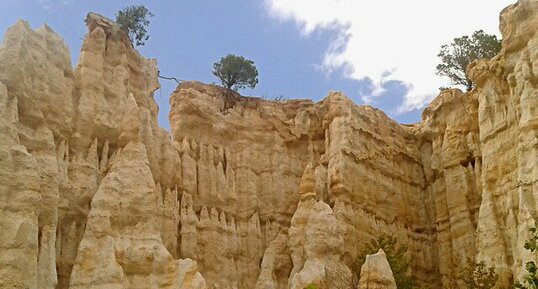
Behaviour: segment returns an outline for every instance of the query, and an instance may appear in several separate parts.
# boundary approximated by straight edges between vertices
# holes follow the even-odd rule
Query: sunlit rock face
[[[72,69],[69,53],[62,39],[46,26],[33,31],[25,21],[18,22],[6,32],[0,54],[0,288],[208,288],[251,289],[303,288],[311,284],[325,285],[331,272],[338,272],[342,278],[351,278],[351,267],[363,243],[386,232],[408,246],[413,272],[419,279],[439,287],[463,267],[468,258],[496,266],[500,274],[499,285],[507,285],[524,273],[524,263],[532,258],[522,246],[536,217],[538,122],[537,70],[538,60],[538,1],[522,0],[502,11],[503,48],[498,56],[471,64],[468,73],[477,85],[473,91],[445,90],[424,110],[421,124],[399,125],[381,111],[368,106],[358,106],[342,93],[331,92],[322,101],[296,100],[275,101],[243,96],[221,87],[194,82],[183,82],[170,97],[170,134],[158,126],[153,92],[159,87],[157,62],[142,57],[115,23],[94,13],[86,18],[88,30],[76,69]],[[379,288],[394,288],[385,260],[380,254],[370,257],[370,273],[379,275]]]
[[[188,204],[182,225],[180,254],[198,261],[208,282],[222,282],[223,273],[214,260],[228,256],[217,263],[230,262],[229,278],[241,288],[265,288],[262,284],[270,283],[275,288],[302,288],[325,278],[325,267],[337,268],[345,273],[356,258],[360,244],[383,232],[395,234],[410,247],[417,262],[416,271],[425,276],[434,276],[436,272],[435,250],[432,245],[434,228],[426,205],[425,180],[416,138],[411,127],[404,127],[391,120],[382,112],[370,107],[354,105],[351,100],[341,93],[332,92],[318,104],[304,99],[280,102],[244,97],[218,87],[194,82],[185,82],[172,94],[170,119],[174,141],[181,156],[182,189],[188,193]],[[233,220],[236,228],[228,229],[229,220]]]
[[[376,254],[367,255],[364,263],[361,268],[359,284],[359,289],[397,289],[394,277],[385,253],[381,248]]]
[[[62,39],[46,26],[32,32],[27,22],[20,21],[7,31],[0,52],[0,153],[0,196],[1,200],[0,213],[0,288],[207,288],[195,261],[176,259],[179,206],[176,185],[179,181],[180,158],[169,135],[157,125],[157,108],[152,92],[158,88],[156,63],[142,57],[134,50],[127,37],[109,20],[91,13],[86,20],[89,30],[83,46],[78,66],[72,71],[69,52]]]
[[[528,236],[528,230],[537,218],[536,206],[538,157],[538,103],[535,74],[538,66],[537,51],[538,1],[520,1],[502,11],[500,28],[503,35],[502,51],[491,60],[481,60],[468,66],[468,74],[477,86],[471,93],[462,93],[456,90],[444,91],[424,110],[422,122],[417,130],[427,184],[426,189],[431,196],[435,207],[436,243],[438,255],[439,273],[445,282],[453,271],[465,265],[467,258],[484,261],[491,266],[495,266],[500,274],[499,284],[509,285],[524,273],[524,265],[532,256],[522,247]]]

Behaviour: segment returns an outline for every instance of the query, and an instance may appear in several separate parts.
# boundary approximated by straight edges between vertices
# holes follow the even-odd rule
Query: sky
[[[441,45],[450,43],[455,38],[482,29],[487,33],[500,35],[498,28],[500,11],[516,0],[405,0],[191,0],[187,1],[169,0],[134,0],[0,0],[0,36],[19,19],[26,19],[35,30],[45,23],[63,37],[70,50],[73,64],[76,65],[86,28],[83,20],[88,12],[96,12],[112,19],[120,8],[132,5],[144,5],[156,16],[151,18],[148,30],[150,37],[145,46],[136,47],[144,57],[157,59],[161,74],[178,78],[220,84],[211,72],[213,63],[229,53],[239,55],[254,61],[259,73],[259,83],[255,89],[240,90],[243,95],[270,98],[306,98],[318,101],[324,98],[331,90],[343,92],[357,104],[368,104],[383,110],[391,117],[401,123],[420,122],[422,109],[438,94],[439,87],[451,87],[448,79],[436,75],[435,70]],[[161,87],[154,95],[160,108],[159,124],[168,130],[169,95],[178,86],[175,82],[160,79]]]

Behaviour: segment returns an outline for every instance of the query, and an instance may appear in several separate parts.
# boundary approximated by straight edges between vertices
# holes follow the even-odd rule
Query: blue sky
[[[401,64],[390,59],[414,59],[402,46],[424,47],[428,42],[428,37],[413,38],[412,31],[406,37],[415,41],[407,43],[387,43],[392,37],[388,33],[403,34],[396,28],[404,26],[384,19],[389,28],[385,30],[363,32],[355,27],[369,27],[356,21],[355,15],[361,18],[361,13],[344,13],[348,11],[364,11],[371,8],[371,14],[378,12],[390,15],[384,10],[360,6],[373,1],[343,0],[321,0],[314,2],[299,0],[214,0],[178,1],[168,0],[150,1],[94,0],[90,1],[74,0],[0,0],[0,29],[2,33],[19,19],[26,19],[34,29],[46,23],[62,36],[70,49],[75,66],[86,29],[83,20],[88,12],[96,12],[113,19],[116,12],[124,6],[144,4],[154,14],[149,27],[150,39],[139,50],[145,57],[156,58],[162,75],[209,83],[218,81],[211,73],[213,63],[229,53],[243,56],[254,61],[258,69],[260,82],[254,90],[244,89],[241,94],[271,98],[281,95],[287,98],[307,98],[319,101],[331,90],[342,91],[358,104],[367,103],[381,109],[401,123],[418,122],[423,107],[435,94],[440,82],[431,81],[424,77],[407,78],[395,72],[407,71],[409,76],[419,74],[420,65],[407,70],[403,69],[405,63]],[[160,108],[159,123],[168,130],[169,95],[176,87],[176,82],[161,80],[162,88],[154,94]],[[499,11],[513,1],[503,0],[475,0],[486,4],[490,11],[483,22],[489,27],[496,24]],[[455,37],[484,27],[471,24],[465,29],[453,28],[430,47],[437,47]],[[434,66],[423,74],[433,73],[435,64],[423,63],[424,67]],[[430,59],[434,59],[439,49],[431,48]],[[410,93],[421,87],[421,96],[415,97]],[[413,105],[404,107],[410,100],[415,101]],[[490,33],[497,33],[495,29],[485,30]],[[343,4],[348,6],[337,7],[336,2]],[[363,51],[364,46],[373,50]],[[415,0],[409,0],[410,8]],[[371,35],[361,38],[356,35]],[[376,77],[376,71],[382,72]],[[388,58],[388,65],[383,62]]]

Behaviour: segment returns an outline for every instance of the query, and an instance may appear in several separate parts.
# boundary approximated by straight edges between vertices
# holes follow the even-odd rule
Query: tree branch
[[[185,81],[183,80],[178,80],[177,78],[173,77],[167,77],[160,75],[160,71],[158,71],[158,77],[163,79],[170,80],[174,80],[176,83],[181,84],[182,81]]]

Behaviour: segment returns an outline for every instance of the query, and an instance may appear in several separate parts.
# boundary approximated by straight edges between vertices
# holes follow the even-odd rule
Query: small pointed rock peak
[[[8,34],[12,32],[16,34],[20,33],[18,32],[20,31],[31,32],[32,30],[30,25],[28,21],[21,19],[19,19],[15,24],[8,28],[7,32],[6,30],[5,38],[7,38]]]
[[[210,211],[210,217],[211,221],[215,222],[213,223],[218,223],[219,221],[219,214],[218,210],[214,207],[212,207]]]
[[[59,144],[57,148],[57,158],[60,160],[66,160],[67,148],[66,141],[64,140],[62,140]]]
[[[215,157],[215,151],[212,145],[211,144],[207,144],[206,148],[207,152],[207,157],[209,161],[213,161]]]
[[[248,224],[248,228],[250,229],[254,229],[256,233],[261,233],[260,225],[260,221],[259,216],[257,212],[255,212],[251,217]]]
[[[231,218],[228,226],[234,231],[238,230],[237,229],[235,219],[233,216]]]
[[[123,42],[132,46],[131,42],[127,34],[121,29],[119,25],[112,20],[105,17],[96,13],[91,12],[87,14],[85,21],[89,31],[91,32],[98,27],[102,29],[106,35],[112,35],[119,38]]]
[[[386,256],[385,252],[381,249],[375,254],[367,255],[365,262],[361,268],[360,279],[359,284],[359,288],[371,288],[396,289],[396,285],[392,271],[388,262]]]
[[[224,157],[226,161],[227,167],[229,167],[234,164],[235,164],[235,158],[236,154],[232,151],[232,148],[229,148],[229,147],[224,150]]]
[[[185,137],[182,142],[181,148],[183,152],[184,153],[185,153],[189,155],[191,154],[191,146],[187,138],[188,137]]]
[[[224,148],[222,146],[218,145],[217,148],[217,152],[219,160],[219,161],[223,160],[225,155]]]
[[[42,37],[43,41],[47,41],[47,46],[53,46],[59,45],[61,46],[56,48],[61,48],[65,49],[66,53],[69,53],[68,48],[63,39],[59,34],[54,31],[51,27],[46,24],[44,24],[34,31]],[[69,60],[69,66],[71,66],[70,59],[69,57],[68,62]]]
[[[328,95],[321,101],[340,101],[353,103],[351,99],[346,95],[342,92],[338,91],[329,91]]]
[[[191,148],[194,153],[196,153],[197,150],[199,146],[197,142],[193,139],[192,141],[191,139],[190,145],[191,143]]]
[[[134,95],[133,92],[129,92],[129,93],[127,97],[129,101],[134,103],[137,107],[138,105],[138,103],[137,103]]]
[[[186,207],[190,206],[192,208],[193,201],[192,198],[191,194],[190,194],[187,192],[183,191],[183,193],[181,197],[181,203],[182,207]]]
[[[159,182],[158,184],[157,182],[155,191],[156,193],[156,201],[158,205],[162,205],[163,203],[163,199],[162,188]]]
[[[218,162],[216,166],[217,173],[224,175],[225,174],[224,172],[224,168],[222,162]]]
[[[183,193],[181,197],[180,208],[180,215],[183,220],[184,221],[188,222],[189,221],[198,221],[198,217],[194,211],[193,204],[192,196],[188,193],[184,192]]]
[[[202,222],[206,222],[210,221],[209,211],[208,210],[206,206],[204,205],[201,210],[200,215],[199,221],[200,220]]]
[[[306,167],[304,172],[301,178],[300,185],[300,190],[301,198],[303,199],[313,197],[315,197],[315,176],[312,162],[310,162]]]
[[[98,166],[98,156],[97,152],[98,140],[96,137],[92,142],[88,150],[87,156],[86,160],[93,165]]]
[[[198,161],[208,162],[208,151],[205,145],[206,144],[200,143],[198,146],[199,150],[198,151]]]
[[[176,206],[179,207],[179,202],[180,202],[178,194],[178,190],[176,186],[171,192],[172,198],[176,203]]]
[[[169,188],[167,188],[164,193],[164,195],[163,199],[166,201],[169,201],[174,198],[173,197],[172,190]]]
[[[102,171],[107,167],[108,163],[109,145],[109,141],[107,140],[105,140],[101,153],[101,159],[99,165],[100,170]]]
[[[219,221],[223,227],[227,227],[226,219],[226,215],[224,211],[221,211],[219,217]]]
[[[46,23],[44,24],[37,29],[37,31],[42,31],[46,33],[49,33],[56,34],[52,28],[48,25]]]

